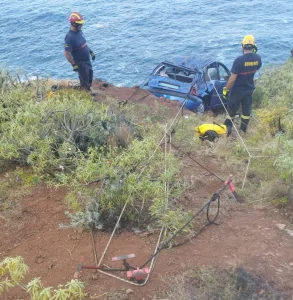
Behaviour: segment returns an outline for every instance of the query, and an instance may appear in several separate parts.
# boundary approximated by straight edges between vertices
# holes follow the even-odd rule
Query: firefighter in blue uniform
[[[231,134],[233,125],[232,122],[241,104],[242,109],[240,131],[246,133],[251,113],[252,95],[255,88],[254,83],[254,76],[257,70],[259,70],[262,64],[261,58],[257,53],[257,48],[253,35],[248,35],[243,38],[242,45],[243,54],[235,59],[231,71],[231,75],[226,86],[223,90],[223,98],[227,99],[229,95],[229,102],[227,108],[229,114],[226,119],[224,124],[227,126],[227,137]]]
[[[90,57],[93,61],[95,59],[95,55],[93,51],[88,46],[85,38],[81,29],[84,22],[83,18],[81,14],[77,12],[72,12],[69,17],[70,29],[66,35],[65,40],[65,47],[64,54],[66,58],[72,66],[74,71],[78,72],[79,76],[80,84],[81,89],[91,91],[91,86],[93,78],[93,72]]]

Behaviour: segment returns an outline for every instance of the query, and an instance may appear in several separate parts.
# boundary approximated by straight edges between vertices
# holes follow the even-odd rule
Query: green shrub
[[[100,228],[102,223],[106,228],[116,222],[123,206],[127,203],[128,206],[123,216],[122,223],[126,226],[136,226],[146,227],[151,219],[158,220],[162,217],[159,206],[164,206],[167,210],[165,194],[165,182],[172,182],[179,170],[179,166],[177,161],[172,154],[167,154],[168,172],[165,174],[165,165],[163,153],[159,150],[154,152],[157,146],[157,140],[156,136],[149,136],[140,141],[135,140],[125,149],[114,148],[106,153],[101,149],[91,148],[88,157],[81,155],[79,159],[75,159],[76,168],[74,177],[67,177],[67,184],[71,186],[73,191],[67,198],[73,223],[77,225],[77,219],[82,220],[79,225],[87,226],[93,223],[90,211],[95,210],[99,212],[98,218],[95,217],[95,226]],[[180,185],[172,185],[170,188],[170,196],[180,193]],[[158,202],[162,204],[157,205]]]
[[[18,177],[27,185],[36,184],[42,180],[54,186],[70,186],[72,193],[66,198],[71,219],[71,225],[89,227],[94,225],[99,228],[103,225],[107,226],[115,222],[123,206],[127,203],[128,207],[122,219],[123,224],[129,226],[138,225],[144,226],[152,217],[149,211],[155,198],[165,202],[165,193],[164,186],[166,182],[172,182],[178,171],[177,162],[172,154],[168,155],[168,172],[165,173],[164,156],[158,144],[162,127],[150,125],[146,128],[134,126],[131,120],[102,104],[95,103],[87,93],[72,89],[68,89],[52,94],[47,98],[39,96],[47,95],[43,89],[43,82],[37,80],[25,85],[8,74],[3,74],[4,82],[3,87],[0,91],[0,160],[9,163],[13,162],[21,166],[27,166],[32,168],[33,172],[17,169]],[[160,218],[156,213],[154,218]]]
[[[293,63],[292,59],[285,64],[281,66],[275,67],[270,67],[270,69],[266,69],[262,75],[257,81],[256,89],[254,93],[253,103],[258,107],[277,106],[281,105],[282,106],[292,107],[293,95],[292,83],[293,81],[293,73],[292,69]]]
[[[26,293],[30,296],[32,300],[42,300],[65,299],[63,300],[83,299],[85,298],[84,289],[84,284],[77,280],[72,280],[65,285],[59,285],[58,288],[54,290],[50,287],[45,288],[39,278],[35,278],[26,285],[22,284],[22,281],[29,270],[28,266],[24,262],[23,257],[8,257],[0,262],[0,295],[7,291],[16,286],[21,286]]]
[[[173,300],[189,300],[193,299],[208,300],[212,299],[227,300],[265,299],[271,300],[284,299],[290,299],[289,295],[278,290],[273,283],[258,275],[250,273],[241,268],[225,270],[220,270],[208,268],[200,268],[198,269],[187,272],[183,275],[174,277],[167,280],[169,287],[167,294],[168,299]]]
[[[57,94],[53,97],[42,101],[35,97],[36,91],[41,88],[35,83],[28,86],[17,83],[13,83],[0,90],[0,160],[9,162],[13,161],[23,165],[27,164],[33,167],[37,172],[50,174],[63,168],[72,169],[71,160],[82,152],[86,153],[90,147],[127,147],[137,132],[133,125],[122,115],[115,114],[107,109],[104,105],[93,102],[87,93],[73,90],[67,90],[63,93]]]

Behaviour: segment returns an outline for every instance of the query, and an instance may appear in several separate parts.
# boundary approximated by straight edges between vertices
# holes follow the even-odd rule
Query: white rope
[[[104,250],[104,251],[100,259],[98,266],[100,266],[101,263],[109,246],[112,239],[114,235],[119,224],[121,218],[127,205],[128,201],[129,198],[128,198],[124,205],[119,217],[117,221],[113,231]]]
[[[182,111],[184,107],[186,101],[183,102],[178,112],[172,121],[170,125],[166,124],[165,131],[164,135],[156,147],[152,154],[148,159],[146,165],[142,169],[138,177],[140,177],[146,167],[148,163],[154,156],[161,144],[165,140],[165,176],[167,172],[166,151],[167,153],[167,135],[170,130],[177,119],[179,115]],[[240,140],[248,155],[248,162],[242,185],[242,191],[244,188],[251,161],[251,158],[256,158],[267,157],[265,156],[252,156],[249,150],[241,136],[235,124],[231,118],[232,124]],[[99,267],[107,251],[113,237],[116,231],[122,216],[128,203],[128,199],[124,205],[113,231],[110,237],[99,262]],[[229,114],[221,98],[215,85],[208,73],[208,76],[216,92],[218,97],[220,101],[228,116]],[[166,181],[165,184],[165,194],[166,204],[167,206],[168,194],[168,186]],[[108,275],[116,278],[130,283],[130,282],[112,274],[109,274],[100,270],[98,272],[104,273]],[[161,233],[158,242],[159,243],[161,237]],[[170,152],[171,150],[171,142],[170,144]],[[154,260],[153,258],[152,263],[153,265]],[[141,285],[140,283],[135,285]],[[170,137],[171,140],[171,134]]]
[[[277,155],[273,155],[269,156],[251,156],[251,158],[268,158],[277,157]]]
[[[259,126],[260,122],[259,119],[253,114],[251,114],[251,118],[255,120]]]
[[[175,122],[177,118],[181,112],[184,106],[186,101],[184,101],[181,106],[178,112],[171,123],[167,130],[167,132],[169,132]],[[160,146],[162,142],[163,142],[165,138],[165,133],[164,135],[158,144],[153,153],[150,157],[147,162],[150,161],[150,160],[154,155],[157,150]]]
[[[137,286],[144,286],[148,281],[152,270],[158,257],[158,253],[152,258],[151,262],[150,269],[149,267],[150,272],[147,276],[146,280],[141,284],[135,283],[115,275],[106,272],[98,269],[99,272],[127,283]],[[165,176],[167,173],[167,135],[168,133],[167,128],[167,124],[166,123],[165,132]],[[153,255],[156,253],[160,243],[162,235],[165,229],[164,225],[161,229],[160,233]],[[167,181],[165,181],[165,193],[166,205],[167,207],[168,199],[168,188]],[[106,247],[107,248],[112,238],[111,236]],[[102,257],[100,261],[101,262],[103,258],[106,251],[107,250],[105,250]],[[171,142],[170,144],[170,151],[171,149]],[[170,134],[170,138],[171,140],[171,136]]]
[[[169,126],[166,123],[165,131],[164,135],[160,141],[150,157],[148,158],[147,162],[143,168],[138,176],[138,178],[139,178],[148,164],[148,163],[154,156],[164,139],[165,139],[165,145],[166,143],[167,137],[167,133],[169,132],[177,118],[181,112],[184,106],[186,101],[183,101],[183,102],[178,112]],[[112,233],[104,250],[99,262],[98,266],[100,266],[103,259],[112,240],[120,221],[123,214],[128,203],[129,197],[125,203],[118,219]],[[144,285],[147,281],[147,280],[142,284],[137,284],[126,280],[122,278],[98,269],[99,272],[104,274],[118,279],[135,285]],[[155,253],[157,249],[160,242],[161,237],[164,230],[164,227],[162,227],[157,244],[157,245],[154,252]],[[151,262],[151,267],[153,266],[155,261],[155,257],[154,257]],[[165,170],[166,168],[166,151],[165,153]],[[165,193],[169,193],[168,192],[166,186],[165,188]],[[149,273],[147,278],[148,279],[149,277]],[[165,147],[165,152],[166,150],[166,145]],[[166,194],[165,195],[166,198]]]
[[[167,158],[167,125],[166,123],[165,132],[165,151],[164,155],[165,169],[165,198],[166,204],[167,206],[168,198],[168,184],[166,179],[167,177],[167,161],[166,156]]]
[[[208,76],[217,94],[217,95],[221,102],[223,107],[225,110],[228,116],[229,116],[233,126],[236,132],[248,155],[248,163],[244,177],[242,185],[242,189],[243,191],[246,180],[250,164],[250,159],[251,161],[252,156],[240,134],[235,124],[231,118],[222,100],[221,96],[220,96],[216,87],[214,84],[214,83],[208,73]]]
[[[244,186],[247,176],[250,165],[251,160],[251,156],[249,156],[248,162],[246,170],[245,175],[242,186],[242,191],[244,188]]]
[[[121,277],[120,277],[99,269],[97,269],[97,271],[103,274],[114,278],[130,284],[137,286],[143,286],[148,282],[150,275],[151,272],[158,257],[158,253],[156,256],[155,255],[151,261],[150,269],[149,267],[150,272],[147,276],[146,280],[142,283],[141,284],[133,282],[130,281]],[[165,229],[163,226],[162,228],[157,242],[153,255],[155,254],[159,246],[162,234]]]
[[[141,284],[135,283],[115,275],[105,272],[107,271],[100,270],[98,269],[99,272],[127,283],[137,286],[142,286],[146,284],[149,278],[150,274],[151,273],[148,274],[146,280]],[[125,204],[113,231],[110,238],[109,238],[108,242],[99,262],[98,267],[101,263],[104,257],[110,243],[116,230],[122,216],[126,207],[127,202],[125,202]],[[165,175],[167,175],[167,136],[168,132],[167,129],[167,125],[166,123],[164,139],[165,137],[165,154],[164,158],[165,166]],[[164,226],[163,226],[160,233],[153,255],[155,254],[159,246],[163,232],[165,228]],[[167,208],[168,200],[168,184],[166,180],[165,183],[165,196],[166,206]],[[155,264],[158,254],[152,258],[150,267],[150,273]],[[171,145],[170,148],[171,150]]]
[[[236,130],[237,134],[241,141],[245,149],[248,154],[248,162],[246,170],[243,181],[241,190],[245,189],[244,188],[251,161],[252,158],[263,158],[274,157],[272,156],[267,156],[255,155],[251,155],[251,153],[245,143],[236,127],[236,126],[232,119],[230,119],[232,123],[235,130]],[[216,87],[211,79],[209,75],[208,75],[215,90],[217,94],[217,95],[221,102],[223,107],[228,115],[230,116],[220,96]],[[263,149],[254,148],[256,149],[249,149],[251,150],[260,151]],[[258,122],[257,118],[252,114],[252,117]]]
[[[251,155],[247,147],[238,130],[237,129],[236,125],[235,124],[232,119],[230,119],[232,123],[235,130],[236,130],[237,134],[241,141],[245,149],[249,156],[251,156]],[[222,105],[226,112],[229,117],[231,118],[222,100],[220,95],[219,94],[217,89],[210,77],[208,73],[209,80],[210,79],[213,86],[222,104]]]

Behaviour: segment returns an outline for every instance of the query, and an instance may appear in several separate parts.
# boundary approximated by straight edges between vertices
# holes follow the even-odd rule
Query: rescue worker
[[[229,92],[229,102],[227,107],[228,115],[224,123],[227,127],[227,136],[231,135],[233,124],[232,126],[232,121],[241,105],[242,110],[240,131],[246,133],[251,113],[252,95],[255,88],[254,83],[254,76],[257,70],[259,70],[262,64],[260,55],[256,54],[257,48],[254,37],[251,35],[246,35],[242,41],[242,45],[243,55],[237,57],[233,63],[231,71],[231,75],[226,85],[223,89],[223,98],[227,99]]]
[[[66,35],[65,40],[65,49],[64,54],[69,63],[72,65],[73,71],[78,72],[80,82],[80,86],[82,90],[91,91],[91,87],[93,78],[93,72],[92,65],[90,59],[95,60],[95,55],[93,51],[88,46],[85,38],[83,33],[81,29],[84,23],[84,20],[81,14],[77,12],[72,12],[69,17],[70,29]],[[94,93],[91,94],[94,95]]]

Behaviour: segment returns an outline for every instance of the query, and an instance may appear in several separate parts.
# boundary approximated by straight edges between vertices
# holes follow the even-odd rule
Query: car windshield
[[[196,74],[196,72],[187,69],[174,66],[170,65],[163,65],[156,71],[155,75],[161,76],[162,77],[166,77],[183,82],[188,83],[192,83],[193,80]]]

